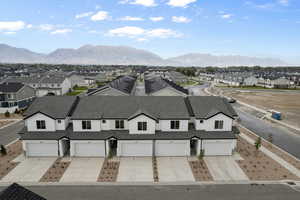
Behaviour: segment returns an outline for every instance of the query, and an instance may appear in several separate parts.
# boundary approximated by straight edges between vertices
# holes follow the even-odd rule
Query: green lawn
[[[179,85],[183,87],[188,86],[194,85],[198,85],[202,83],[199,82],[194,80],[189,80],[189,81],[181,83],[176,83]]]
[[[74,90],[76,91],[69,92],[65,95],[70,96],[74,96],[78,95],[83,92],[85,91],[83,90]]]
[[[74,85],[73,90],[86,90],[89,88],[86,86],[75,86]]]

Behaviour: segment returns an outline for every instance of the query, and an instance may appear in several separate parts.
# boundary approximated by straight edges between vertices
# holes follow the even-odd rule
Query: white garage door
[[[158,156],[189,156],[190,154],[190,141],[188,140],[157,140],[155,144],[155,155]]]
[[[205,155],[210,156],[217,156],[228,155],[232,155],[233,146],[234,144],[234,140],[203,140],[202,147],[205,151]]]
[[[153,154],[153,142],[151,141],[118,141],[118,147],[117,151],[118,156],[152,156]]]
[[[105,145],[104,141],[79,141],[73,142],[72,140],[71,144],[71,148],[73,153],[72,155],[74,156],[81,157],[104,157],[105,155]]]
[[[52,141],[46,142],[39,141],[35,141],[33,142],[25,142],[26,144],[26,155],[31,157],[38,156],[58,156],[58,142],[56,141],[50,142]]]

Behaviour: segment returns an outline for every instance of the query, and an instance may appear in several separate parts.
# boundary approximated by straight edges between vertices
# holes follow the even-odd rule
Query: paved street
[[[2,129],[0,129],[0,144],[4,144],[4,145],[8,144],[18,138],[20,136],[17,133],[24,127],[24,123],[23,120],[12,125]]]
[[[81,200],[85,199],[92,200],[96,199],[115,200],[157,200],[161,199],[182,200],[186,199],[191,200],[216,200],[220,199],[225,200],[282,200],[299,200],[300,193],[286,185],[248,185],[244,184],[236,185],[231,185],[208,185],[174,186],[163,186],[159,185],[145,186],[134,185],[134,186],[78,186],[31,186],[27,188],[40,195],[41,195],[49,200]],[[0,192],[4,188],[0,187]]]

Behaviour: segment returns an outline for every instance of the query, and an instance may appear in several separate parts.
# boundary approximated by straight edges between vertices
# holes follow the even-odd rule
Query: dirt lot
[[[300,128],[300,93],[284,92],[274,92],[266,91],[260,92],[256,91],[250,92],[230,91],[226,91],[223,95],[230,96],[236,99],[241,101],[258,107],[267,110],[273,109],[278,111],[282,113],[283,117],[283,121],[292,125],[296,126]]]

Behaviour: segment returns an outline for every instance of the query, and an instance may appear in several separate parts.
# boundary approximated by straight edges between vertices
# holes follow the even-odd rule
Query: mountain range
[[[120,46],[86,45],[77,49],[67,48],[60,48],[48,54],[43,54],[34,52],[27,49],[14,47],[4,44],[0,44],[0,63],[37,63],[60,64],[82,64],[86,65],[90,64],[109,65],[142,65],[165,66],[165,65],[172,66],[248,66],[252,66],[256,65],[265,66],[283,66],[288,64],[278,58],[263,58],[234,55],[230,55],[220,56],[208,54],[193,53],[165,59],[153,53],[148,51],[125,46]]]

